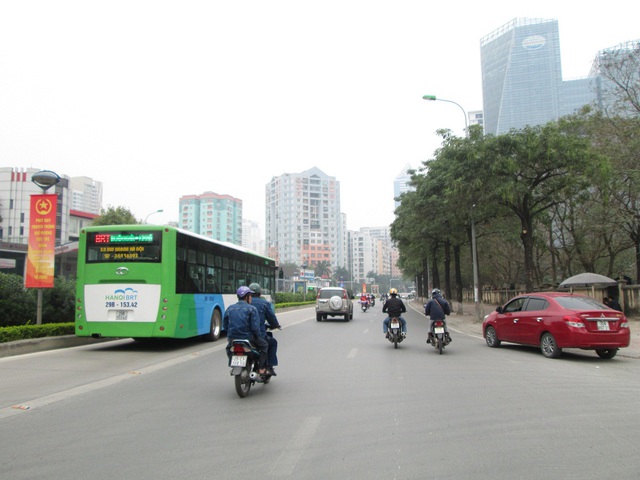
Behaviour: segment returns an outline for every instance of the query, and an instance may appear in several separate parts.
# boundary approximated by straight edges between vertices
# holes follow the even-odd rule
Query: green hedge
[[[304,301],[297,302],[294,302],[277,304],[275,305],[276,311],[276,312],[280,309],[292,307],[307,306],[313,305],[315,304],[315,300],[311,301],[302,302]]]
[[[66,335],[71,335],[75,333],[73,321],[69,323],[14,326],[0,328],[0,343],[27,339],[47,337]]]

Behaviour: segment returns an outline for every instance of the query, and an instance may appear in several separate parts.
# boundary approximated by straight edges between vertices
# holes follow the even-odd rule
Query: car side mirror
[[[504,313],[503,307],[502,306],[498,306],[496,309],[496,313],[497,312],[500,314]]]

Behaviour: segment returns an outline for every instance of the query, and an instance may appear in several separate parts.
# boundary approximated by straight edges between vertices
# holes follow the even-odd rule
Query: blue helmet
[[[252,294],[254,293],[249,287],[245,286],[241,286],[236,292],[239,299],[245,298],[244,297],[248,294]]]

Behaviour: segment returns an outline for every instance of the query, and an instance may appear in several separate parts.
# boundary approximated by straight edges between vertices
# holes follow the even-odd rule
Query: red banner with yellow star
[[[25,284],[26,288],[54,288],[54,271],[55,247],[57,195],[52,194],[31,195],[29,235]]]

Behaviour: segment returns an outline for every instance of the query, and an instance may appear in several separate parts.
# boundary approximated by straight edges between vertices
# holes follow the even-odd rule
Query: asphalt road
[[[412,479],[435,478],[468,479],[599,478],[636,479],[640,477],[640,362],[623,357],[606,361],[588,353],[568,353],[558,360],[545,359],[536,348],[504,345],[490,350],[478,336],[453,332],[453,341],[442,356],[425,344],[426,318],[411,310],[407,315],[409,335],[397,351],[383,338],[381,323],[384,318],[379,305],[365,313],[356,308],[354,320],[317,322],[312,308],[279,314],[284,329],[276,334],[280,343],[278,375],[269,385],[256,385],[245,400],[237,397],[226,363],[224,343],[172,342],[144,345],[124,340],[0,359],[0,477],[13,480],[44,478],[84,479],[246,478],[345,479]]]

